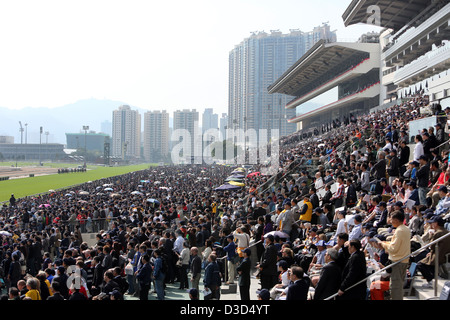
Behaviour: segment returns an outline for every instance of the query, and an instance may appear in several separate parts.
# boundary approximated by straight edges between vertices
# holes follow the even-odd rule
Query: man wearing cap
[[[388,214],[387,210],[387,206],[386,202],[382,201],[378,204],[378,209],[377,213],[375,217],[374,227],[379,228],[385,227],[385,226],[387,223],[387,218]]]
[[[392,227],[396,229],[390,242],[382,241],[381,245],[389,255],[389,259],[393,264],[391,273],[390,282],[391,300],[403,300],[403,287],[409,260],[404,258],[410,254],[411,250],[411,246],[410,242],[411,236],[411,232],[409,228],[403,224],[405,217],[404,213],[400,211],[393,211],[391,218]],[[396,262],[400,263],[395,264]]]
[[[435,212],[436,215],[442,215],[448,212],[448,211],[450,207],[450,198],[448,195],[448,188],[445,186],[441,186],[438,190],[439,195],[440,199],[436,207]]]
[[[315,272],[322,267],[325,263],[326,246],[326,242],[324,240],[320,240],[314,245],[317,247],[317,251],[312,260],[309,266],[309,268],[307,273],[310,274]]]
[[[261,289],[257,295],[258,300],[270,300],[270,294],[269,290],[265,289]]]
[[[434,277],[436,254],[436,243],[430,247],[430,251],[427,253],[426,257],[419,261],[417,267],[423,276],[427,280],[427,284],[424,285],[425,288],[433,288],[432,281]],[[432,242],[446,235],[449,231],[444,228],[445,222],[442,217],[435,215],[429,221],[430,225],[434,232],[430,240]],[[450,251],[450,237],[447,238],[438,243],[439,251],[438,264],[441,265],[446,262],[446,256]]]
[[[426,155],[421,155],[419,158],[420,167],[417,171],[416,173],[418,190],[419,196],[419,201],[421,205],[427,205],[426,198],[427,192],[428,194],[429,176],[430,168],[428,164],[428,159]]]
[[[236,268],[236,270],[239,275],[238,281],[239,289],[241,300],[250,300],[250,288],[251,280],[250,276],[251,268],[251,260],[250,262],[251,248],[247,248],[243,250],[244,258]]]

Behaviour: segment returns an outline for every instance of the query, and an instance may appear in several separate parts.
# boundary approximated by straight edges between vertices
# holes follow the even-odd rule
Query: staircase
[[[435,296],[435,292],[434,287],[432,288],[423,288],[422,286],[426,284],[428,282],[424,279],[423,279],[419,276],[418,275],[414,281],[413,286],[412,294],[413,295],[404,297],[404,300],[439,300],[440,295],[444,286],[445,282],[450,281],[447,279],[439,278],[437,287],[438,287],[437,293],[437,297]],[[434,279],[433,281],[433,286],[434,284]]]

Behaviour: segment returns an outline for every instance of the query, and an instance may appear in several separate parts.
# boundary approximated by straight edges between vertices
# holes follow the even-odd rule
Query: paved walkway
[[[165,300],[190,300],[189,295],[186,290],[182,290],[178,289],[180,283],[176,282],[173,284],[167,284],[165,292]],[[257,296],[256,292],[260,287],[259,283],[259,279],[252,277],[251,282],[250,292],[250,296],[251,300],[257,300]],[[237,287],[236,293],[221,293],[220,300],[240,300],[239,287]],[[157,300],[156,294],[157,293],[153,292],[154,288],[152,285],[149,296],[149,300]],[[203,300],[203,296],[202,292],[203,288],[202,282],[203,278],[203,273],[202,276],[199,287],[200,291],[200,300]],[[125,295],[125,300],[137,300],[140,298],[127,295]],[[222,285],[222,289],[228,289],[228,285]],[[237,284],[237,280],[235,283]]]

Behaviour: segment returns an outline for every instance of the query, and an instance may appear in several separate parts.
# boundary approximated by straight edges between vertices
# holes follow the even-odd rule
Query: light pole
[[[87,130],[89,130],[89,126],[85,125],[84,127],[83,125],[83,129],[85,132],[85,151],[84,164],[84,168],[86,168],[86,164],[87,152],[87,145],[86,140],[87,134]]]
[[[39,166],[41,166],[41,139],[43,131],[43,127],[41,125],[40,130],[40,137],[39,152]]]
[[[46,138],[46,144],[48,144],[48,138],[49,132],[47,131],[45,132]]]
[[[28,124],[27,123],[23,124],[25,125],[25,144],[27,144],[27,128]]]

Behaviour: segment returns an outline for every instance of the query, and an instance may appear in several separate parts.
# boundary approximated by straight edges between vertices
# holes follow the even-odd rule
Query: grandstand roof
[[[350,4],[342,16],[344,21],[345,26],[361,23],[376,25],[386,28],[391,28],[396,32],[431,4],[433,0],[352,0]],[[379,8],[379,17],[376,16],[377,13],[376,8]]]
[[[299,115],[293,118],[288,120],[289,123],[296,123],[311,117],[322,113],[327,112],[331,109],[336,109],[345,107],[379,95],[380,86],[380,82],[378,82],[360,91],[350,95],[342,98],[339,100],[308,112]]]
[[[298,93],[303,91],[310,83],[324,75],[333,68],[341,64],[346,60],[357,54],[368,52],[367,47],[378,46],[378,44],[356,43],[347,43],[339,42],[329,43],[324,40],[320,40],[309,50],[292,66],[274,83],[268,89],[268,93],[280,93],[294,96],[298,96]]]

